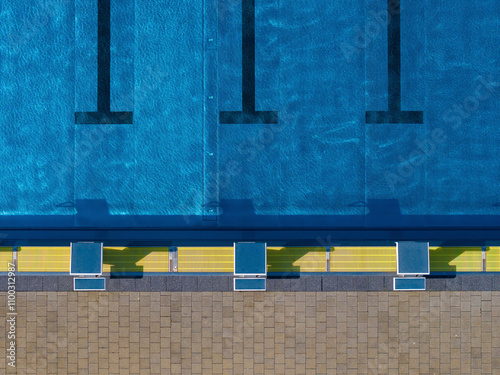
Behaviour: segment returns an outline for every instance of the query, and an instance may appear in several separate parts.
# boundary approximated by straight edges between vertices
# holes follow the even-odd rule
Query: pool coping
[[[392,228],[388,227],[374,228],[322,228],[311,229],[301,228],[267,229],[250,229],[246,228],[230,229],[192,229],[98,228],[46,229],[28,228],[22,229],[0,228],[0,246],[68,246],[70,242],[88,241],[105,242],[107,246],[230,246],[235,242],[266,242],[268,247],[279,246],[337,246],[357,244],[384,245],[393,244],[397,241],[421,241],[430,242],[430,246],[500,246],[500,226],[485,228],[467,228],[463,227],[447,228]]]

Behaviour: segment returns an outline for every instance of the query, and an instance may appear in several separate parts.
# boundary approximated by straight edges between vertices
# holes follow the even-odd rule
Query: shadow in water
[[[82,199],[80,200],[75,200],[74,206],[76,209],[77,213],[75,216],[75,221],[76,225],[97,225],[101,223],[106,223],[109,219],[110,215],[106,199]]]
[[[406,214],[407,205],[401,209],[396,199],[372,199],[350,203],[346,202],[344,207],[332,207],[339,210],[337,214],[307,214],[321,211],[311,203],[303,207],[274,207],[272,202],[261,202],[266,207],[254,206],[252,199],[222,199],[208,204],[220,208],[219,215],[184,214],[180,215],[142,214],[111,214],[106,199],[83,199],[74,201],[76,214],[62,215],[0,215],[2,245],[12,245],[20,242],[29,243],[35,237],[40,241],[65,246],[70,241],[111,241],[127,246],[132,242],[146,244],[150,242],[163,243],[174,240],[199,246],[210,241],[212,245],[221,245],[234,241],[273,241],[275,246],[284,246],[291,242],[317,246],[334,241],[379,241],[410,240],[439,241],[446,244],[456,241],[462,246],[468,242],[476,245],[485,241],[498,241],[498,229],[500,225],[500,214],[427,215],[422,208],[423,214]],[[63,202],[60,207],[71,206],[70,202]],[[322,209],[329,202],[318,202]],[[207,228],[207,219],[212,225]]]
[[[394,217],[399,217],[402,215],[398,200],[396,199],[368,199],[366,205],[369,211],[367,216],[378,216],[396,218]]]
[[[219,204],[219,207],[221,211],[221,217],[227,218],[228,220],[232,219],[236,219],[240,220],[248,217],[252,217],[256,216],[255,209],[253,203],[251,199],[222,199]]]

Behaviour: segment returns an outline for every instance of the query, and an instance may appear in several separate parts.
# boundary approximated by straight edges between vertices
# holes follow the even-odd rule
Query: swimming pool
[[[493,0],[466,2],[401,1],[401,9],[391,7],[398,1],[376,0],[355,1],[255,0],[155,1],[151,0],[37,1],[24,0],[2,5],[0,49],[2,90],[0,100],[0,227],[5,228],[285,228],[401,228],[482,227],[497,228],[500,224],[500,164],[498,120],[500,112],[500,4]]]

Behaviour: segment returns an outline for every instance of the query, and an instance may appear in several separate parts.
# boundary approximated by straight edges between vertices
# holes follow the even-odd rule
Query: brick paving
[[[444,292],[278,292],[254,293],[210,292],[17,292],[17,374],[298,374],[500,374],[500,330],[493,329],[500,326],[500,291]],[[6,319],[0,319],[0,352],[6,353]],[[6,293],[0,293],[0,316],[6,317]],[[0,356],[0,369],[6,368],[6,355]]]

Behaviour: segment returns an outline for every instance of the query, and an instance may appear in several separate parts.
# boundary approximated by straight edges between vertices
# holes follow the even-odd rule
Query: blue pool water
[[[0,223],[3,227],[108,226],[296,226],[473,226],[500,225],[500,120],[500,4],[497,0],[440,2],[401,0],[400,25],[400,111],[423,111],[423,123],[366,123],[366,111],[387,111],[390,100],[388,67],[393,53],[387,31],[387,0],[317,0],[255,0],[255,111],[278,111],[278,123],[219,124],[219,111],[243,111],[246,87],[242,76],[245,48],[242,38],[243,1],[217,0],[194,1],[110,0],[109,97],[110,112],[133,112],[132,124],[75,124],[75,112],[98,112],[98,1],[2,1],[0,31]],[[388,13],[393,22],[398,12]]]

